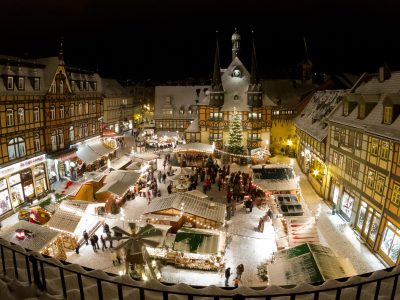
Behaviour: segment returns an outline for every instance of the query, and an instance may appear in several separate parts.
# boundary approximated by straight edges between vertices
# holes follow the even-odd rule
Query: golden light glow
[[[292,146],[293,143],[292,140],[289,139],[287,142],[288,146]]]
[[[313,173],[314,176],[316,176],[320,173],[319,172],[318,170],[314,170]]]

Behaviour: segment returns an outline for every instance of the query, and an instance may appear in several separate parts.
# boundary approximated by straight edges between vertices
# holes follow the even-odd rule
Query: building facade
[[[118,83],[118,81],[111,79],[102,79],[103,103],[103,129],[107,129],[112,131],[116,133],[122,133],[133,129],[133,97],[128,94],[127,90],[123,88],[121,84]]]
[[[337,206],[337,211],[354,229],[365,242],[367,246],[385,260],[387,264],[394,265],[399,263],[400,243],[400,179],[399,158],[400,136],[400,72],[389,72],[381,69],[379,74],[364,74],[349,93],[344,94],[342,101],[328,119],[329,126],[328,145],[329,169],[325,194],[325,198]]]

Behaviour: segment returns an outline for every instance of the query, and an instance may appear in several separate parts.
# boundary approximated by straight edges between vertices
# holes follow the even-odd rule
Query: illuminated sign
[[[45,156],[44,154],[30,159],[28,159],[23,161],[4,168],[0,169],[0,177],[5,176],[12,173],[19,171],[25,168],[27,168],[38,163],[45,161]]]

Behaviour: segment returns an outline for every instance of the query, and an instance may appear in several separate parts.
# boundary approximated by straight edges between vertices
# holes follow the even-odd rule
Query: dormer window
[[[348,116],[349,114],[349,104],[348,102],[344,102],[343,105],[343,114],[344,116]]]
[[[184,108],[182,105],[179,111],[179,114],[182,115],[184,114]]]
[[[191,108],[188,109],[188,114],[191,115],[192,115],[193,112]]]
[[[7,79],[7,88],[8,90],[12,90],[14,87],[13,85],[14,81],[13,83],[13,78],[12,76],[8,76]]]
[[[96,91],[97,89],[97,82],[93,82],[93,90]]]
[[[393,109],[391,106],[385,106],[384,109],[383,123],[386,124],[390,124],[392,123]]]
[[[234,95],[234,100],[239,100],[239,96],[238,95]]]
[[[359,114],[358,118],[360,119],[364,119],[365,117],[365,103],[361,103],[363,104],[360,104],[359,109]]]
[[[18,89],[20,90],[24,90],[25,86],[25,78],[23,77],[19,77],[18,80]]]
[[[82,90],[83,90],[83,81],[80,81],[79,84],[79,89]]]
[[[89,82],[86,81],[85,84],[85,90],[89,90]]]
[[[34,90],[39,90],[40,88],[40,78],[36,78],[38,77],[34,78]]]

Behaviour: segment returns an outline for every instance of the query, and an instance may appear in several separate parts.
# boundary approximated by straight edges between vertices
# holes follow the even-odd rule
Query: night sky
[[[290,0],[271,1],[265,0],[228,1],[224,0],[188,0],[184,1],[144,0],[1,0],[0,12],[2,27],[0,39],[0,54],[33,57],[57,56],[60,38],[64,38],[65,61],[74,66],[98,71],[104,77],[165,80],[192,77],[210,78],[212,72],[215,47],[215,31],[219,30],[221,66],[226,67],[231,60],[230,39],[236,26],[242,37],[242,50],[239,57],[250,69],[251,30],[255,30],[255,40],[260,74],[269,75],[280,69],[293,68],[304,58],[303,35],[307,40],[309,55],[317,71],[332,73],[346,72],[361,73],[365,71],[375,72],[385,61],[392,70],[400,70],[400,1]]]

